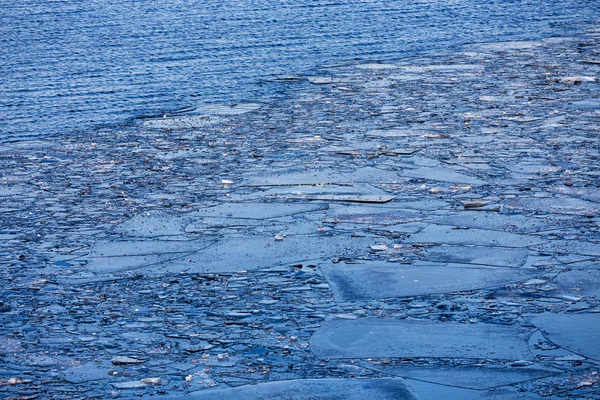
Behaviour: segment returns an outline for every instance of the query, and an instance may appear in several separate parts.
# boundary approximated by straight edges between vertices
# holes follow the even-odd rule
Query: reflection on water
[[[118,123],[140,115],[154,114],[203,102],[253,100],[268,100],[277,95],[280,85],[265,80],[273,75],[306,73],[323,64],[352,60],[356,58],[378,60],[398,58],[432,49],[447,48],[457,43],[516,38],[532,38],[569,32],[597,19],[599,13],[596,1],[574,0],[570,2],[474,0],[348,0],[332,1],[316,0],[280,1],[151,0],[126,2],[114,0],[51,1],[16,0],[0,5],[0,73],[2,85],[0,100],[0,142],[31,136],[42,136],[100,124]]]

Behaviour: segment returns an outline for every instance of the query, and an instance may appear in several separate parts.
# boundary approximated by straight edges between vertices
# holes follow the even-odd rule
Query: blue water
[[[537,38],[567,34],[599,20],[599,0],[580,0],[560,1],[538,0],[521,1],[499,0],[332,0],[263,1],[183,0],[43,0],[3,0],[0,7],[0,142],[62,134],[106,124],[119,124],[141,115],[151,115],[200,103],[245,100],[268,101],[277,96],[281,86],[267,81],[274,74],[308,74],[320,65],[359,59],[378,60],[397,59],[422,52],[448,48],[466,42]]]

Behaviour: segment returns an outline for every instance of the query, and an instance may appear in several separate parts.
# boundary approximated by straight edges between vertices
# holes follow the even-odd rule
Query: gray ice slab
[[[131,380],[133,381],[128,381],[116,382],[112,383],[112,386],[118,389],[128,390],[139,389],[143,389],[147,387],[149,385],[144,384],[141,380]]]
[[[394,203],[395,207],[416,210],[426,210],[437,211],[449,208],[450,203],[442,200],[432,199],[424,199],[416,201],[407,201]]]
[[[563,263],[568,265],[570,268],[577,269],[600,269],[600,259],[595,258],[597,259],[590,259],[578,261],[573,261],[569,263]],[[562,258],[560,261],[564,260],[566,258]],[[557,261],[560,257],[556,257]]]
[[[324,195],[338,196],[359,196],[363,195],[368,196],[389,196],[388,192],[377,188],[369,184],[360,183],[356,183],[351,186],[343,185],[325,185],[321,186],[317,185],[309,186],[283,186],[273,187],[263,191],[247,194],[240,194],[232,193],[231,199],[235,201],[245,202],[258,200],[263,201],[266,199],[273,201],[304,200],[308,197]]]
[[[582,296],[587,299],[600,300],[600,270],[598,269],[587,268],[563,272],[555,278],[554,283],[557,287],[557,293],[561,295],[575,296],[576,297]],[[597,328],[600,329],[600,324]]]
[[[456,172],[450,169],[442,167],[421,167],[414,169],[403,169],[399,174],[399,176],[424,179],[432,180],[455,183],[461,183],[477,185],[481,185],[486,182],[474,177]]]
[[[440,166],[440,161],[434,158],[426,157],[425,157],[421,155],[415,155],[409,159],[415,166],[426,167],[436,167]]]
[[[431,224],[420,232],[412,235],[404,242],[409,243],[434,243],[445,244],[474,245],[498,247],[512,247],[519,248],[536,245],[544,243],[544,241],[534,236],[523,235],[505,232],[479,229],[458,229],[454,226]]]
[[[512,387],[505,387],[487,391],[478,396],[475,397],[471,400],[539,400],[548,399],[548,397],[542,397],[534,393],[526,392],[521,392],[517,389]],[[556,399],[554,396],[550,399]]]
[[[411,223],[404,223],[388,225],[384,225],[374,224],[369,226],[369,232],[386,235],[393,234],[412,234],[418,232],[428,225],[427,224],[418,222]],[[357,230],[364,229],[364,225],[360,226],[359,224],[352,224],[338,223],[335,227],[344,230],[346,226],[353,230]]]
[[[370,183],[396,183],[399,181],[404,179],[400,177],[398,173],[394,171],[391,171],[379,168],[369,167],[365,167],[355,171],[350,175],[351,179],[355,182]]]
[[[359,157],[370,154],[375,155],[380,154],[379,144],[381,144],[374,141],[366,141],[348,143],[347,146],[330,146],[324,149],[329,152],[337,154],[348,155]]]
[[[591,261],[595,258],[588,256],[584,256],[573,254],[566,254],[564,255],[556,255],[554,256],[556,260],[557,260],[561,263],[570,265],[571,264]]]
[[[413,296],[471,290],[496,287],[515,282],[529,279],[539,274],[539,270],[533,269],[477,266],[462,264],[420,263],[409,265],[376,261],[372,261],[359,264],[327,264],[320,266],[333,290],[335,298],[340,301],[353,301]]]
[[[591,358],[596,360],[600,360],[600,313],[588,314],[562,314],[544,313],[542,314],[525,316],[525,319],[542,330],[547,338],[557,345],[583,356]]]
[[[576,215],[582,215],[597,214],[600,210],[600,203],[593,202],[565,196],[555,196],[557,197],[537,198],[518,198],[511,201],[506,206],[521,211],[533,211],[541,213]]]
[[[554,240],[535,247],[540,251],[558,253],[562,255],[570,255],[593,256],[600,256],[600,244],[591,242],[587,242],[579,240]]]
[[[547,339],[539,329],[538,331],[534,332],[529,339],[530,351],[540,359],[546,359],[550,358],[555,359],[567,359],[584,361],[585,358],[563,348],[557,346],[547,340]],[[545,344],[540,346],[541,343]]]
[[[368,205],[331,205],[324,222],[333,223],[345,222],[352,223],[357,223],[373,225],[391,225],[401,223],[415,222],[422,219],[421,214],[417,211],[402,208],[402,203],[398,204],[394,203],[386,206]]]
[[[139,269],[182,257],[186,255],[210,246],[213,242],[209,241],[164,241],[151,240],[147,241],[107,242],[98,243],[92,249],[89,255],[84,258],[88,261],[86,268],[90,271],[96,273],[113,273]]]
[[[109,378],[107,371],[113,367],[110,363],[104,362],[102,364],[94,363],[88,363],[71,367],[69,367],[61,372],[65,380],[70,383],[77,384],[93,381],[102,380]]]
[[[227,218],[204,218],[191,224],[186,227],[186,232],[193,234],[215,234],[221,236],[245,234],[252,232],[257,235],[275,234],[298,235],[307,235],[316,234],[322,224],[321,220],[324,215],[323,213],[310,213],[299,216],[294,216],[265,220],[258,220]]]
[[[153,396],[156,398],[165,400],[188,399],[217,400],[330,400],[363,400],[367,399],[388,400],[416,400],[417,398],[406,384],[403,379],[393,378],[382,378],[378,379],[309,379],[269,382],[226,389],[203,390],[187,394],[180,394],[169,396]]]
[[[194,252],[207,246],[210,242],[202,240],[188,241],[175,241],[153,240],[142,240],[138,241],[119,241],[99,242],[93,246],[89,254],[88,258],[105,258],[131,256],[161,255],[174,254],[182,254]]]
[[[428,261],[455,263],[460,263],[508,267],[519,267],[525,264],[530,251],[526,249],[510,248],[477,246],[459,246],[444,245],[427,248],[424,254],[423,258]]]
[[[466,156],[460,156],[456,158],[444,160],[445,163],[450,165],[454,164],[463,165],[467,165],[471,168],[477,168],[478,165],[489,165],[490,159],[482,157]],[[486,138],[493,138],[493,136],[483,136]],[[465,140],[467,138],[461,138],[461,140]]]
[[[541,163],[533,162],[517,162],[519,163],[508,164],[507,163],[505,167],[511,171],[518,173],[525,174],[555,173],[561,170],[561,167],[550,164]]]
[[[278,218],[327,209],[329,207],[325,204],[314,204],[260,202],[261,203],[227,203],[212,207],[201,209],[188,215],[191,217],[226,218],[247,219],[262,220],[267,219]]]
[[[244,181],[244,185],[253,187],[268,186],[306,186],[333,185],[352,186],[352,180],[335,169],[312,169],[301,168],[294,170],[282,170],[254,176],[248,176]]]
[[[496,212],[468,211],[462,211],[458,213],[433,217],[431,221],[437,224],[458,226],[472,228],[510,232],[517,232],[521,233],[534,232],[545,229],[550,227],[555,228],[558,222],[554,219],[548,220],[520,215],[510,215],[500,214]],[[571,220],[559,221],[566,224]]]
[[[550,376],[557,374],[557,370],[540,367],[510,367],[506,366],[496,367],[450,366],[423,366],[405,365],[375,364],[361,361],[360,365],[369,369],[391,375],[448,386],[479,390],[484,390]]]
[[[91,258],[86,265],[86,268],[90,271],[97,274],[106,274],[137,270],[155,265],[174,259],[184,256],[181,254],[175,255],[171,254],[169,255],[158,255],[136,256],[132,256],[97,258]]]
[[[407,379],[406,382],[414,391],[419,400],[438,400],[442,399],[463,400],[471,400],[482,392],[481,391],[456,387],[434,384],[417,380]]]
[[[138,215],[124,222],[117,226],[116,231],[125,235],[135,237],[144,237],[148,238],[164,236],[174,236],[183,234],[186,223],[187,225],[188,218],[162,213],[158,214],[153,214],[149,215],[145,214]]]
[[[268,221],[262,220],[234,218],[201,218],[193,220],[185,228],[185,232],[189,234],[194,234],[205,233],[208,231],[214,232],[216,229],[219,234],[225,233],[224,229],[230,229],[234,231],[254,229],[258,227],[267,228],[277,224],[279,220],[270,220]]]
[[[325,322],[313,336],[310,341],[311,349],[315,356],[325,359],[368,358],[481,358],[515,360],[533,360],[533,355],[529,350],[527,341],[533,330],[514,326],[483,324],[464,324],[447,322],[416,320],[402,320],[371,318],[359,318],[354,320],[334,319]]]
[[[414,147],[404,146],[406,147],[380,149],[378,153],[382,155],[393,156],[412,155],[422,149],[421,147]]]
[[[527,116],[519,115],[505,116],[499,117],[496,113],[497,121],[503,121],[514,122],[518,124],[528,124],[534,122],[542,121],[545,119],[542,117],[538,117],[531,115],[525,115]],[[516,146],[523,144],[528,143],[528,139],[514,140]],[[499,138],[498,143],[507,143],[508,141],[505,137]]]
[[[309,195],[303,198],[313,201],[338,202],[367,203],[382,204],[389,202],[395,198],[395,196],[385,195],[352,195],[348,194],[344,195]]]
[[[247,236],[229,237],[206,249],[187,256],[183,259],[171,261],[160,266],[162,271],[220,272],[232,272],[263,268],[268,266],[297,264],[309,261],[314,262],[323,259],[345,256],[354,256],[365,253],[372,242],[371,238],[344,236],[288,236],[277,242],[273,236]]]

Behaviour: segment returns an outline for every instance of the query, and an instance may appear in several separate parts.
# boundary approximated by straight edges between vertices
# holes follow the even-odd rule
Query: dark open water
[[[99,125],[121,123],[141,115],[155,114],[204,102],[251,100],[267,101],[277,96],[277,85],[264,81],[274,74],[308,74],[320,65],[358,59],[381,60],[396,59],[428,50],[443,49],[466,42],[535,38],[568,34],[598,20],[600,0],[551,1],[547,0],[347,0],[343,1],[303,0],[292,1],[200,0],[1,0],[0,8],[0,143],[30,137],[42,138],[55,133],[66,133]]]

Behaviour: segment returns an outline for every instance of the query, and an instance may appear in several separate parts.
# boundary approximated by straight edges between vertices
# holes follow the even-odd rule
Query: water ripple
[[[0,73],[2,85],[0,100],[0,142],[122,122],[140,115],[155,114],[200,102],[233,101],[247,99],[268,100],[279,94],[276,84],[265,84],[264,79],[276,74],[304,74],[321,65],[357,59],[393,59],[432,49],[445,49],[464,42],[534,38],[567,33],[587,23],[598,21],[597,1],[575,0],[567,2],[530,1],[436,0],[402,1],[392,0],[300,1],[295,2],[188,0],[153,0],[126,2],[113,0],[51,1],[15,0],[0,6]]]

